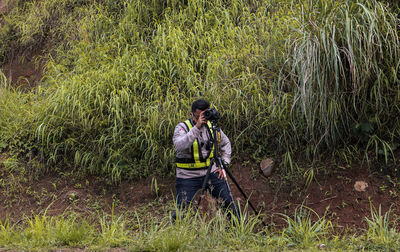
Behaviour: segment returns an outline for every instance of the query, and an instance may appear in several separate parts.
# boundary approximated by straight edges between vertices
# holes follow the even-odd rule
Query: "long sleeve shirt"
[[[207,150],[207,143],[210,138],[209,133],[207,126],[204,125],[199,129],[194,125],[189,132],[183,122],[177,125],[174,131],[173,142],[175,146],[176,158],[191,158],[193,154],[191,148],[197,137],[201,146],[198,146],[201,150],[203,157],[207,157],[211,150]],[[221,157],[226,163],[230,163],[231,153],[231,144],[227,136],[221,131],[221,139],[220,146]],[[176,168],[176,178],[191,178],[198,177],[206,175],[207,169],[196,169],[192,170],[188,169]],[[218,170],[215,162],[212,167],[211,172]]]

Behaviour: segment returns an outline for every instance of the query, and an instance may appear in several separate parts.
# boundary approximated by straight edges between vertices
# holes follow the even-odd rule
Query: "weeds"
[[[323,217],[319,217],[317,213],[311,209],[302,206],[297,208],[294,214],[293,218],[286,215],[283,215],[288,225],[288,227],[283,230],[282,233],[283,238],[287,241],[289,247],[290,246],[309,247],[316,242],[322,240],[328,233],[333,228],[331,222]],[[316,220],[313,220],[313,215],[315,216]]]
[[[110,221],[105,215],[100,220],[100,225],[101,231],[99,239],[99,244],[103,247],[122,247],[126,245],[129,241],[129,231],[127,230],[126,223],[122,216],[117,217],[112,213]]]
[[[231,225],[230,227],[231,235],[234,236],[239,239],[242,237],[251,235],[255,232],[257,225],[261,224],[260,223],[260,219],[259,216],[253,216],[248,214],[248,203],[247,203],[242,211],[240,204],[236,204],[238,205],[239,217],[235,215],[233,211],[230,211]]]
[[[26,94],[3,86],[0,96],[0,149],[18,149],[24,153],[39,154],[48,167],[62,166],[75,167],[84,173],[104,175],[112,182],[158,174],[172,174],[174,167],[174,153],[171,139],[175,125],[188,117],[191,102],[198,97],[209,99],[223,114],[222,127],[231,139],[235,153],[252,153],[252,157],[257,158],[268,153],[281,158],[281,168],[288,177],[305,177],[308,183],[315,177],[312,169],[305,170],[297,165],[298,161],[313,162],[322,154],[353,145],[370,157],[372,152],[382,151],[387,163],[393,156],[389,147],[398,145],[399,134],[398,103],[399,44],[396,13],[378,1],[350,0],[336,2],[320,1],[208,1],[198,0],[185,3],[177,1],[155,1],[97,2],[90,5],[85,1],[62,1],[46,0],[39,2],[19,2],[1,29],[3,52],[8,52],[12,40],[18,44],[15,48],[36,48],[45,42],[58,41],[45,68],[41,87]]]
[[[14,239],[14,232],[13,228],[8,220],[6,220],[3,224],[1,220],[0,221],[0,246],[4,247],[5,245],[10,244],[14,242],[13,237]]]
[[[52,231],[55,239],[55,246],[70,247],[80,247],[84,246],[93,242],[94,236],[93,228],[85,219],[79,218],[75,215],[71,215],[66,217],[62,216],[56,219],[53,223]]]
[[[398,250],[395,248],[399,248],[399,244],[397,244],[398,238],[399,240],[399,235],[393,225],[390,221],[390,217],[391,211],[387,211],[384,215],[382,215],[381,206],[379,206],[378,212],[375,208],[371,203],[371,218],[365,217],[365,219],[368,225],[368,229],[365,238],[370,242],[369,247],[375,249]]]
[[[348,131],[366,120],[375,121],[382,136],[389,137],[382,130],[382,121],[392,121],[390,129],[394,129],[399,123],[387,105],[389,97],[396,94],[397,90],[390,88],[388,83],[398,83],[396,74],[390,70],[395,66],[399,55],[399,39],[394,27],[398,26],[398,20],[395,15],[390,14],[384,5],[376,1],[346,1],[329,3],[325,2],[305,1],[301,8],[301,17],[294,17],[299,25],[298,30],[300,36],[292,40],[288,40],[288,47],[292,54],[287,62],[291,83],[283,82],[279,85],[290,85],[294,93],[292,110],[295,130],[299,134],[297,139],[307,136],[304,140],[313,146],[313,156],[321,149],[337,146],[341,143],[347,142],[346,137],[358,137]]]
[[[332,229],[332,224],[324,217],[319,217],[312,209],[301,207],[295,211],[293,218],[283,214],[288,226],[281,230],[260,232],[255,229],[262,224],[258,217],[250,215],[243,208],[241,223],[235,222],[235,216],[230,222],[225,212],[217,211],[213,217],[190,208],[183,217],[174,224],[171,224],[168,215],[160,216],[145,213],[150,209],[138,209],[134,214],[137,218],[132,220],[126,215],[102,215],[89,222],[75,214],[58,216],[36,215],[13,225],[8,221],[0,222],[0,247],[10,249],[49,249],[72,248],[76,247],[89,249],[120,248],[138,251],[159,250],[175,251],[180,250],[240,250],[263,251],[267,246],[269,250],[305,249],[310,250],[317,249],[317,245],[322,243],[326,245],[329,250],[358,250],[363,248],[382,250],[398,250],[398,233],[394,227],[394,222],[389,219],[389,212],[383,215],[371,207],[371,218],[366,218],[369,227],[364,234],[326,237]]]
[[[154,177],[153,176],[151,183],[151,191],[154,192],[156,197],[158,198],[159,196],[159,188],[157,183],[157,179]]]

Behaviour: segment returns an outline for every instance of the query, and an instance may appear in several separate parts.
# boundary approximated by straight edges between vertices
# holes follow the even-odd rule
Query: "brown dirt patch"
[[[11,11],[15,4],[16,0],[0,0],[0,23],[3,24],[3,22],[2,15],[6,15]]]
[[[400,207],[399,190],[391,185],[388,181],[371,174],[366,166],[361,165],[350,169],[344,169],[324,175],[316,175],[317,179],[307,189],[300,183],[289,182],[280,178],[279,174],[275,174],[269,178],[265,178],[260,174],[255,173],[249,165],[245,166],[238,163],[231,167],[231,171],[241,187],[250,198],[251,202],[262,212],[266,223],[272,223],[278,230],[286,225],[280,214],[292,215],[297,207],[304,205],[316,211],[320,217],[325,215],[327,219],[331,220],[338,233],[345,232],[348,228],[360,231],[366,228],[365,217],[370,217],[370,203],[377,209],[381,206],[383,214],[391,208],[394,214],[400,215]],[[151,178],[135,181],[124,181],[117,186],[107,186],[101,179],[94,177],[79,179],[64,175],[49,174],[33,182],[25,182],[17,183],[12,194],[8,193],[6,188],[1,188],[0,202],[4,202],[0,207],[0,220],[7,218],[17,221],[25,216],[46,211],[50,215],[57,215],[72,211],[85,215],[103,211],[110,213],[114,203],[114,213],[129,211],[157,202],[156,207],[161,208],[173,200],[175,178],[156,178],[159,189],[159,197],[151,189]],[[359,180],[365,181],[369,185],[364,192],[354,191],[354,183]],[[235,198],[244,199],[234,184],[230,183]],[[207,205],[210,200],[206,198],[202,203],[203,209],[211,210]]]
[[[169,187],[173,182],[172,178],[161,180],[163,184],[159,185],[159,197],[156,197],[155,193],[151,191],[151,180],[148,179],[139,181],[125,181],[117,186],[108,186],[100,179],[96,177],[90,177],[86,179],[78,179],[68,176],[64,177],[56,174],[47,174],[39,179],[27,182],[18,181],[12,184],[12,188],[0,188],[0,202],[4,202],[0,206],[0,220],[9,219],[16,221],[33,214],[45,213],[52,216],[70,212],[78,213],[84,216],[104,211],[110,214],[114,206],[114,213],[134,209],[155,200],[159,202],[165,202],[172,198],[172,192],[169,191]]]
[[[375,174],[371,174],[366,165],[359,165],[349,169],[338,170],[325,175],[320,174],[316,176],[316,180],[308,187],[303,186],[302,183],[290,182],[281,179],[276,175],[269,178],[265,178],[261,175],[253,176],[250,167],[242,167],[238,164],[232,168],[234,175],[242,186],[245,192],[251,195],[250,200],[256,205],[263,208],[262,213],[265,214],[269,222],[275,223],[278,228],[285,225],[279,213],[290,215],[299,207],[303,205],[313,209],[321,217],[325,215],[327,219],[331,220],[333,224],[339,232],[344,231],[348,228],[353,229],[363,229],[367,227],[364,217],[370,217],[371,209],[373,205],[377,210],[381,206],[383,214],[391,208],[394,214],[400,214],[400,207],[399,190],[392,185],[388,180],[383,177],[379,177]],[[364,192],[359,192],[354,189],[354,185],[356,181],[365,181],[368,185]],[[240,192],[232,185],[234,195],[240,195]]]
[[[0,0],[0,15],[1,15],[5,14],[7,9],[6,0]]]
[[[24,91],[30,90],[38,85],[43,75],[42,69],[45,64],[46,60],[36,55],[41,55],[41,51],[37,53],[32,55],[23,57],[21,56],[17,56],[13,58],[7,63],[2,66],[2,70],[7,78],[9,84]]]

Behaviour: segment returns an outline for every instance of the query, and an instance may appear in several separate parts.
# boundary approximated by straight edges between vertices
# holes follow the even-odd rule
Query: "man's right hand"
[[[202,125],[207,123],[207,121],[204,117],[203,115],[204,111],[203,110],[200,114],[199,118],[196,123],[196,127],[199,129],[203,126]]]

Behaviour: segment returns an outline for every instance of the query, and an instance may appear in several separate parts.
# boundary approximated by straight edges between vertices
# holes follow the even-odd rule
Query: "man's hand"
[[[200,115],[196,123],[196,126],[199,130],[202,126],[202,125],[207,123],[207,121],[204,117],[203,115],[204,111],[203,110],[200,114]]]
[[[225,176],[224,175],[224,171],[220,168],[218,168],[218,169],[214,171],[214,173],[218,173],[218,177],[219,179],[223,179]]]

